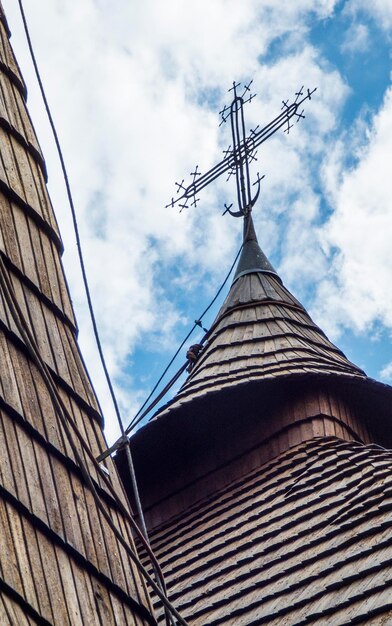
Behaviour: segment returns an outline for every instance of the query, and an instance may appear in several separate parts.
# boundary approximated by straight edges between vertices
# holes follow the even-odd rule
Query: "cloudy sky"
[[[197,163],[202,173],[216,163],[231,141],[228,124],[219,127],[219,110],[231,100],[227,91],[233,81],[252,81],[257,97],[245,107],[249,128],[265,124],[279,113],[282,101],[292,97],[301,85],[319,90],[306,106],[306,118],[287,135],[281,132],[261,147],[251,174],[265,174],[260,200],[253,213],[261,246],[286,283],[336,344],[371,376],[392,383],[392,197],[391,188],[392,110],[391,66],[392,4],[390,0],[241,0],[200,0],[196,3],[183,0],[23,0],[34,47],[66,159],[80,223],[89,278],[104,349],[117,390],[125,424],[130,421],[189,328],[216,293],[241,243],[241,221],[223,213],[224,202],[232,202],[235,188],[221,180],[201,193],[198,206],[181,213],[165,206],[175,192],[175,181],[186,179]],[[76,247],[61,172],[29,57],[16,0],[2,0],[13,36],[12,42],[29,89],[29,106],[46,159],[49,173],[49,188],[66,247],[64,261],[80,328],[80,342],[105,413],[109,441],[118,433],[94,345],[76,255]],[[207,327],[212,323],[216,307],[202,320]],[[184,350],[172,373],[184,362]]]

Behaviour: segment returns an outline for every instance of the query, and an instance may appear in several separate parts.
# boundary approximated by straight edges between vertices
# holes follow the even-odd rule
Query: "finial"
[[[252,162],[257,160],[256,156],[258,147],[281,128],[288,134],[293,126],[292,120],[304,119],[304,109],[300,110],[302,103],[310,99],[316,89],[304,91],[304,85],[295,94],[295,98],[290,104],[288,100],[282,100],[281,114],[260,130],[258,124],[247,136],[244,115],[244,104],[251,102],[255,95],[251,93],[252,81],[245,85],[241,95],[238,94],[241,83],[234,82],[229,91],[233,93],[233,99],[229,107],[225,105],[220,112],[221,119],[220,126],[230,119],[232,136],[232,145],[224,153],[224,159],[204,174],[200,173],[197,165],[191,174],[192,180],[188,185],[184,185],[184,179],[179,183],[175,183],[177,187],[177,198],[172,198],[166,208],[178,204],[181,210],[190,206],[196,206],[199,199],[196,195],[204,188],[223,174],[227,173],[227,180],[234,175],[236,179],[237,197],[237,208],[233,210],[233,204],[225,205],[225,210],[223,214],[228,213],[235,217],[243,216],[246,220],[258,198],[260,193],[260,182],[265,177],[258,174],[255,181],[251,182],[249,167]],[[255,185],[257,190],[252,190]]]

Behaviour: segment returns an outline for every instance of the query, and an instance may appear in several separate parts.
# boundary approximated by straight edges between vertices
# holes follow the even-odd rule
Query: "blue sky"
[[[102,338],[126,423],[130,421],[181,340],[216,292],[231,265],[241,241],[241,221],[222,213],[223,203],[233,201],[234,188],[222,180],[203,192],[198,207],[182,212],[164,208],[174,192],[174,181],[186,178],[197,162],[203,172],[217,162],[230,142],[230,128],[219,127],[218,111],[231,99],[227,91],[233,81],[253,81],[258,97],[247,106],[248,128],[265,124],[279,112],[282,99],[291,98],[300,85],[319,88],[312,102],[306,104],[306,118],[288,135],[281,133],[263,145],[253,170],[265,175],[261,197],[253,212],[261,246],[288,286],[337,345],[371,376],[392,383],[392,253],[392,196],[390,188],[392,137],[391,45],[392,3],[388,0],[299,0],[295,3],[272,0],[200,0],[197,5],[177,0],[135,2],[99,0],[40,0],[24,1],[39,64],[67,161],[84,242],[87,267]],[[109,441],[117,434],[112,411],[93,342],[76,257],[76,249],[59,166],[29,60],[16,1],[3,0],[12,33],[12,41],[29,89],[29,107],[48,163],[50,191],[66,247],[64,262],[80,327],[80,342],[104,409]],[[218,304],[203,321],[208,328],[216,313]],[[185,349],[173,369],[184,361]]]

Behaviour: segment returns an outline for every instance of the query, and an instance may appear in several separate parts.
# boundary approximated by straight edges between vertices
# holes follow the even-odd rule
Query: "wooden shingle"
[[[314,323],[305,309],[284,286],[274,269],[240,272],[236,277],[209,333],[208,338],[189,376],[178,393],[153,419],[159,419],[168,413],[181,409],[198,399],[207,399],[210,393],[216,394],[229,387],[233,389],[252,382],[262,383],[263,380],[306,375],[346,376],[352,380],[363,381],[367,378],[363,371],[350,362],[340,350],[330,342],[321,329]],[[252,228],[252,249],[258,241]],[[243,253],[249,259],[245,241]],[[239,263],[241,269],[241,257]]]
[[[133,563],[103,517],[88,486],[49,392],[48,386],[16,321],[17,316],[4,292],[0,296],[0,603],[0,623],[5,626],[38,624],[48,626],[146,625],[155,623],[147,591]],[[107,447],[102,433],[103,419],[76,341],[77,328],[61,263],[62,243],[46,186],[46,171],[39,145],[26,108],[26,90],[9,42],[9,31],[0,5],[0,252],[3,268],[22,314],[24,328],[29,330],[49,373],[57,394],[92,455],[97,456]],[[114,465],[110,458],[105,461],[111,485],[117,491],[121,505],[114,500],[100,470],[96,468],[78,439],[73,435],[76,447],[112,522],[129,544],[133,547],[133,529],[120,508],[128,505]]]
[[[315,624],[382,623],[390,614],[390,607],[386,599],[391,591],[392,527],[392,453],[375,446],[340,441],[335,438],[312,439],[287,452],[271,463],[262,466],[239,481],[203,500],[151,531],[152,544],[163,567],[172,597],[191,625],[225,625],[278,624],[282,625]],[[371,616],[378,617],[381,621],[366,621]]]
[[[370,624],[390,623],[391,609],[387,596],[392,592],[392,452],[372,442],[391,445],[392,389],[369,379],[363,371],[348,360],[312,320],[302,305],[293,297],[259,249],[253,228],[251,249],[257,253],[254,259],[244,243],[245,261],[241,256],[233,283],[191,373],[175,397],[130,439],[151,541],[163,569],[170,594],[191,626],[274,626]],[[155,603],[163,623],[161,605]]]

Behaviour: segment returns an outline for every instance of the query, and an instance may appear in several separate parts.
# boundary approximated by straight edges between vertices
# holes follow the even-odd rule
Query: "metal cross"
[[[243,106],[254,98],[256,94],[251,94],[250,88],[253,81],[244,87],[243,95],[238,95],[237,91],[241,84],[233,82],[233,87],[228,91],[233,93],[233,99],[230,106],[226,106],[220,111],[221,121],[220,125],[225,123],[230,117],[233,147],[224,151],[224,159],[204,174],[199,173],[197,165],[191,175],[193,179],[186,187],[183,179],[181,183],[175,183],[177,187],[177,197],[172,199],[166,207],[178,205],[183,209],[189,207],[189,203],[194,207],[199,200],[196,196],[201,190],[223,174],[228,172],[227,180],[234,174],[236,179],[238,210],[231,210],[232,205],[225,205],[225,211],[236,217],[248,216],[260,193],[260,182],[264,177],[257,175],[257,179],[252,185],[249,170],[249,164],[256,159],[257,148],[282,127],[286,125],[285,132],[289,133],[293,125],[290,121],[296,118],[296,122],[304,118],[304,110],[299,111],[299,107],[304,101],[309,100],[316,89],[304,91],[304,86],[295,94],[295,98],[291,104],[288,100],[282,102],[281,113],[262,129],[256,128],[250,130],[250,135],[246,135]],[[252,186],[256,186],[256,191],[252,194]]]

